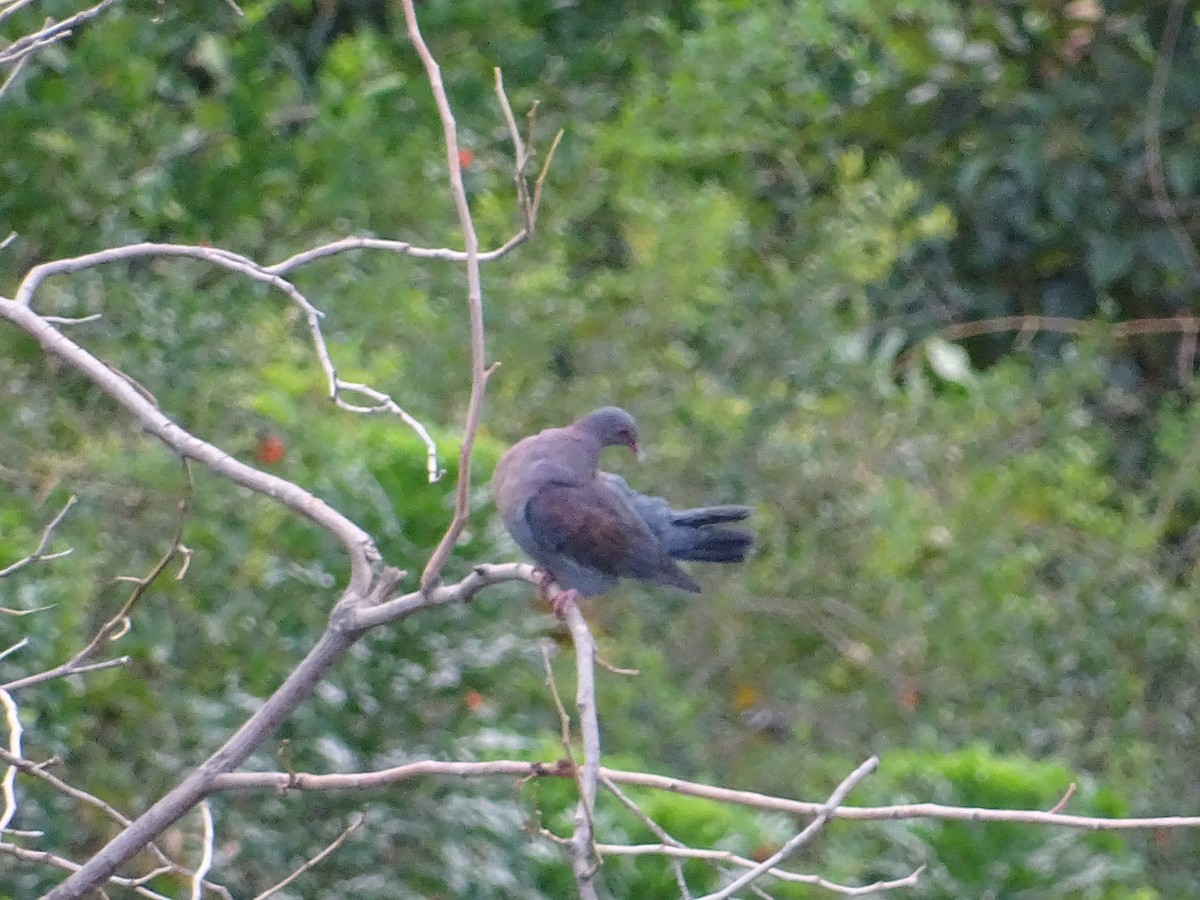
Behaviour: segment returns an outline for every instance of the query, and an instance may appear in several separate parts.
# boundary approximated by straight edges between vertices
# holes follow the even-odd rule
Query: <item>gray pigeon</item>
[[[598,457],[605,446],[625,446],[637,453],[638,428],[633,418],[622,409],[610,406],[595,410],[566,427],[548,429],[520,441],[502,456],[493,475],[492,488],[503,523],[519,546],[532,557],[545,580],[552,580],[567,592],[554,603],[556,613],[578,596],[592,597],[612,589],[620,577],[630,577],[699,593],[700,587],[675,561],[684,560],[730,563],[744,561],[754,539],[747,531],[713,526],[747,519],[752,509],[744,506],[716,506],[675,512],[665,499],[636,493],[619,475],[598,471]]]

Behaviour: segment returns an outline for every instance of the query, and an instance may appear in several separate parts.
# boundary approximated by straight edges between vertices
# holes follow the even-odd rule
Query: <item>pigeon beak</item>
[[[641,459],[641,453],[636,441],[631,441],[628,446],[634,455],[640,462]]]

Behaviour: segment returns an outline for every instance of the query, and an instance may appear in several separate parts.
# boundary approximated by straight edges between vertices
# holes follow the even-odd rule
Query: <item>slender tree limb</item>
[[[673,837],[621,790],[613,780],[601,774],[600,779],[607,790],[649,830],[660,840],[661,844],[671,848],[685,848],[684,844]],[[684,874],[680,857],[673,854],[667,854],[668,860],[680,891],[681,900],[692,900],[692,896]],[[597,852],[604,853],[601,847]]]
[[[78,863],[48,851],[29,849],[9,843],[0,842],[0,853],[28,862],[38,863],[73,873],[77,872],[83,867]],[[107,879],[108,883],[131,889],[136,894],[149,900],[175,900],[145,887],[142,878],[114,876]],[[151,874],[157,877],[161,873],[156,871]],[[229,897],[227,893],[223,896]],[[101,891],[101,896],[105,896]]]
[[[1072,782],[1059,801],[1048,811],[1054,815],[1063,811],[1066,807],[1070,800],[1076,792],[1077,786],[1075,782]]]
[[[32,52],[19,58],[11,70],[0,85],[0,101],[11,87],[17,80],[25,66],[32,57]]]
[[[706,850],[664,843],[665,844],[627,845],[602,844],[598,847],[604,854],[616,856],[635,856],[662,855],[674,860],[696,859],[729,864],[745,868],[754,868],[760,863],[723,850]],[[921,866],[907,876],[895,880],[881,881],[859,886],[846,885],[829,881],[819,876],[792,872],[776,868],[771,869],[767,874],[780,881],[813,885],[843,896],[863,896],[888,890],[916,885],[926,866]]]
[[[427,563],[421,577],[421,589],[428,591],[433,587],[466,525],[470,510],[471,455],[482,412],[483,397],[490,372],[486,366],[479,245],[462,176],[462,164],[458,146],[456,122],[442,80],[440,67],[421,34],[412,0],[403,0],[403,9],[409,37],[424,66],[442,124],[450,186],[464,240],[468,289],[468,315],[470,328],[471,386],[458,466],[455,505],[453,519]]]
[[[427,248],[414,245],[408,242],[357,236],[349,236],[296,254],[278,263],[264,267],[267,272],[278,275],[283,275],[300,266],[347,252],[361,250],[379,250],[420,259],[454,262],[465,262],[467,258],[466,252],[449,248]],[[496,249],[478,252],[478,259],[482,264],[502,258],[528,239],[529,235],[523,229]]]
[[[313,868],[339,848],[364,822],[364,815],[356,812],[351,818],[350,822],[340,835],[315,856],[308,860],[285,878],[265,891],[257,895],[253,900],[264,900],[277,893],[289,884]]]
[[[22,728],[16,703],[7,691],[0,689],[0,707],[3,707],[5,722],[8,733],[7,751],[3,756],[10,759],[20,759],[22,752]],[[17,766],[10,762],[0,780],[0,795],[3,799],[3,808],[0,808],[0,836],[2,836],[15,816],[17,807],[15,788],[15,781]]]
[[[474,762],[426,760],[370,772],[325,774],[277,772],[240,772],[223,775],[214,781],[214,791],[325,791],[370,790],[423,777],[464,778],[509,777],[521,778],[554,777],[575,778],[574,765],[570,760],[544,761],[499,760]],[[1200,816],[1114,817],[1081,816],[1050,811],[971,807],[929,803],[917,803],[872,807],[841,806],[831,812],[831,818],[858,821],[891,821],[926,819],[973,822],[1002,822],[1051,826],[1096,831],[1171,828],[1200,829]],[[618,784],[659,790],[807,818],[817,816],[826,804],[716,786],[669,776],[601,767],[598,773]]]
[[[63,507],[45,527],[38,544],[32,553],[0,570],[0,578],[6,577],[33,563],[65,557],[73,552],[71,548],[53,553],[46,552],[55,531],[78,500],[73,494]]]
[[[324,314],[280,273],[299,265],[291,260],[275,266],[263,266],[246,257],[221,248],[157,243],[141,243],[110,248],[81,256],[52,261],[32,267],[19,285],[14,299],[19,305],[31,306],[36,292],[45,280],[55,275],[72,273],[116,262],[148,257],[189,258],[209,263],[268,285],[286,295],[304,314],[313,347],[326,378],[330,398],[341,408],[354,413],[392,412],[419,436],[426,446],[428,475],[431,482],[438,480],[441,471],[437,461],[436,446],[427,429],[386,394],[362,384],[345,381],[339,377],[321,327]],[[348,402],[343,397],[344,392],[371,400],[373,405],[365,406]],[[62,317],[43,317],[43,322],[60,321]]]
[[[115,2],[115,0],[100,0],[102,1],[59,22],[48,24],[37,31],[19,38],[0,51],[0,65],[16,62],[50,44],[69,36],[73,29],[98,15]],[[21,7],[15,4],[15,8],[0,11],[0,21]]]
[[[23,303],[0,297],[0,315],[36,339],[46,351],[89,379],[134,417],[142,427],[182,457],[196,460],[236,484],[272,498],[326,530],[341,541],[350,559],[353,583],[358,593],[364,593],[371,580],[371,566],[380,558],[371,537],[354,523],[308,491],[282,478],[256,469],[230,456],[222,450],[182,429],[118,373],[43,319]]]
[[[0,749],[0,760],[25,775],[40,780],[59,793],[78,802],[94,807],[117,826],[123,828],[132,824],[132,820],[108,803],[92,794],[67,783],[49,771],[50,766],[60,761],[56,757],[38,764]],[[171,860],[155,841],[145,848],[153,854],[159,864],[158,873],[172,873],[191,878],[192,874],[187,868]],[[203,885],[209,890],[227,894],[224,888],[206,880]]]
[[[186,486],[183,498],[179,501],[177,521],[170,546],[146,576],[133,579],[135,586],[130,595],[117,613],[101,626],[88,643],[64,663],[47,670],[0,685],[0,689],[12,691],[57,678],[107,668],[128,662],[128,656],[96,663],[84,664],[105,640],[114,641],[123,636],[130,628],[130,616],[136,604],[177,555],[190,553],[181,543],[194,491],[194,485],[187,461],[183,458],[182,463]],[[186,570],[186,563],[178,578]]]
[[[457,584],[440,586],[429,593],[415,592],[385,603],[380,599],[390,593],[404,573],[394,569],[383,569],[369,595],[356,595],[350,587],[332,611],[329,626],[313,648],[270,697],[223,746],[62,883],[47,894],[45,900],[62,900],[79,897],[110,877],[121,866],[215,789],[220,776],[233,771],[278,728],[287,715],[312,693],[318,683],[367,629],[446,603],[468,600],[488,585],[519,579],[534,582],[532,567],[521,563],[495,566],[480,566]]]
[[[727,900],[739,890],[766,874],[810,840],[823,827],[851,790],[878,767],[879,761],[877,757],[871,757],[855,769],[838,785],[810,823],[800,832],[788,841],[777,852],[718,891],[705,896],[700,900]]]
[[[584,762],[576,775],[581,794],[574,819],[574,831],[570,844],[572,866],[580,896],[584,900],[592,900],[597,897],[595,879],[600,863],[595,847],[594,811],[600,771],[601,746],[595,699],[594,666],[595,642],[576,602],[568,602],[564,608],[563,616],[574,643],[576,666],[576,700],[584,758]]]
[[[0,660],[2,660],[11,654],[20,650],[29,645],[30,642],[28,637],[26,637],[0,652]],[[14,615],[21,615],[27,611],[21,610],[9,610],[5,609],[4,611]]]
[[[0,2],[0,23],[21,9],[31,4],[34,0],[4,0],[4,2]]]
[[[215,828],[210,805],[206,799],[200,801],[198,805],[203,830],[202,837],[202,851],[201,858],[193,874],[191,881],[191,900],[201,900],[204,888],[204,877],[211,868],[213,860],[213,852],[215,840]]]
[[[1085,336],[1105,336],[1114,341],[1125,341],[1138,337],[1167,334],[1181,334],[1189,342],[1200,332],[1200,317],[1187,315],[1139,318],[1117,322],[1046,315],[1013,315],[948,324],[937,330],[936,335],[947,340],[960,340],[992,334],[1019,332],[1022,338],[1028,338],[1040,332],[1047,332]],[[902,372],[923,344],[918,342],[898,355],[892,367],[893,372]]]

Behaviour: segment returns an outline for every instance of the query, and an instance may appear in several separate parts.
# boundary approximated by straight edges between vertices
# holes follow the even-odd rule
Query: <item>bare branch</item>
[[[599,859],[595,852],[594,810],[599,777],[601,748],[595,698],[594,669],[595,643],[576,602],[568,602],[563,611],[564,619],[574,643],[576,664],[576,705],[578,712],[585,761],[576,775],[581,794],[574,821],[574,832],[570,845],[573,870],[582,900],[596,897],[595,878],[599,865]]]
[[[418,592],[382,602],[404,575],[399,569],[383,568],[366,594],[357,593],[352,583],[333,609],[328,627],[311,650],[260,708],[213,754],[68,878],[46,895],[46,900],[77,898],[112,876],[113,872],[215,789],[220,777],[236,768],[277,729],[286,717],[309,696],[331,668],[370,627],[403,618],[422,610],[451,602],[468,600],[488,585],[518,579],[533,581],[532,566],[514,564],[479,567],[457,584],[440,586],[429,592]]]
[[[65,325],[70,325],[85,324],[103,319],[103,315],[99,313],[89,315],[80,317],[51,316],[43,316],[44,320],[52,324]]]
[[[1142,318],[1115,322],[1059,316],[1033,314],[1005,316],[947,324],[938,330],[936,335],[947,340],[959,340],[986,335],[1018,331],[1021,339],[1027,339],[1040,332],[1047,332],[1085,336],[1092,335],[1101,336],[1106,334],[1112,341],[1126,341],[1136,337],[1166,334],[1182,334],[1190,342],[1200,331],[1200,317],[1186,315]],[[914,355],[924,345],[918,342],[898,355],[892,367],[893,372],[902,372]]]
[[[0,51],[0,65],[18,61],[36,51],[69,35],[74,28],[88,20],[95,18],[116,0],[102,0],[95,5],[75,14],[60,22],[47,25],[38,31],[17,39]],[[11,8],[0,13],[0,20],[16,11]]]
[[[19,759],[22,754],[21,738],[22,728],[19,717],[19,711],[15,702],[7,691],[0,690],[0,704],[4,709],[8,735],[8,754]],[[4,833],[16,812],[15,776],[18,768],[10,763],[0,781],[0,794],[5,804],[0,812],[0,836]]]
[[[205,800],[201,800],[198,805],[203,829],[201,859],[194,872],[191,885],[191,900],[201,900],[204,883],[204,877],[211,868],[213,857],[213,848],[215,840],[215,829],[210,804]]]
[[[2,5],[7,8],[0,9],[0,23],[21,9],[31,4],[34,0],[10,0]]]
[[[314,261],[357,250],[377,250],[386,251],[414,258],[453,262],[466,262],[467,256],[465,252],[448,248],[429,248],[419,247],[408,242],[357,236],[351,236],[300,252],[276,264],[264,267],[264,271],[281,276],[298,267]],[[528,234],[523,231],[515,235],[499,248],[479,252],[478,258],[481,263],[491,262],[505,256],[528,238]]]
[[[25,66],[33,54],[21,56],[0,85],[0,100],[2,100],[5,94],[16,81]]]
[[[48,865],[66,871],[76,873],[83,868],[80,864],[47,851],[29,849],[0,841],[0,853],[9,855],[22,860]],[[174,900],[171,898],[145,887],[142,878],[132,878],[113,875],[105,879],[109,883],[131,889],[139,896],[155,900]],[[227,898],[231,895],[223,889],[217,891]],[[157,869],[153,874],[156,878],[160,873]]]
[[[470,777],[574,777],[574,764],[568,760],[550,762],[507,760],[468,762],[425,760],[382,770],[356,773],[320,774],[277,772],[229,773],[214,779],[213,791],[360,790],[371,789],[421,777],[465,778]],[[1047,811],[953,806],[934,803],[918,803],[875,807],[842,806],[832,811],[830,818],[859,821],[895,821],[915,819],[1033,824],[1098,831],[1167,828],[1200,828],[1200,816],[1112,817],[1081,816]],[[600,767],[599,774],[621,785],[643,787],[807,818],[819,815],[825,804],[715,786],[669,776]]]
[[[360,813],[355,813],[351,818],[350,822],[340,835],[321,851],[298,868],[283,880],[256,896],[253,900],[265,900],[282,889],[305,873],[313,868],[323,860],[337,850],[364,821],[364,816]]]
[[[313,347],[326,378],[330,398],[341,408],[358,413],[391,412],[403,420],[421,439],[426,446],[428,475],[431,482],[438,480],[440,473],[435,445],[427,429],[403,409],[388,395],[364,385],[343,381],[338,375],[321,328],[322,313],[281,273],[300,264],[296,257],[275,266],[263,266],[248,258],[224,249],[203,246],[151,243],[141,243],[112,248],[81,256],[44,263],[30,269],[18,287],[14,302],[29,307],[37,290],[47,278],[60,274],[67,274],[115,262],[144,257],[173,257],[200,260],[248,277],[278,290],[290,299],[304,314]],[[340,396],[343,390],[368,397],[375,404],[368,408],[347,403]],[[75,323],[87,321],[90,317],[71,320],[60,317],[41,317],[44,323]]]
[[[372,562],[380,558],[369,535],[350,520],[308,491],[282,478],[258,470],[229,456],[226,452],[179,427],[123,377],[21,303],[0,297],[0,317],[9,320],[36,339],[45,350],[88,378],[133,416],[144,428],[182,457],[195,459],[234,483],[274,499],[323,528],[341,541],[349,556],[354,584],[362,588],[370,584]],[[32,273],[21,286],[29,283]],[[60,261],[60,266],[73,261]]]
[[[681,859],[699,859],[751,868],[757,867],[760,863],[723,850],[706,850],[664,843],[644,845],[621,845],[603,844],[598,847],[604,854],[630,856],[663,855],[677,861]],[[897,888],[915,885],[926,867],[921,866],[909,875],[899,879],[876,882],[867,885],[853,886],[831,882],[818,876],[792,872],[776,868],[771,869],[767,874],[781,881],[813,885],[846,896],[863,896]]]
[[[185,458],[181,462],[187,487],[184,496],[179,502],[177,523],[169,548],[146,576],[131,579],[136,586],[118,612],[102,625],[88,643],[67,661],[50,669],[0,685],[0,689],[15,690],[61,677],[109,668],[127,663],[128,657],[88,664],[84,664],[105,640],[114,641],[126,634],[130,626],[130,616],[135,606],[148,589],[177,555],[188,553],[181,543],[194,490],[190,469]]]
[[[124,828],[132,824],[132,820],[103,800],[79,788],[72,786],[50,772],[50,767],[59,761],[57,757],[38,763],[0,749],[0,761],[29,776],[38,779],[65,796],[98,809],[117,826]],[[146,846],[160,864],[154,874],[173,873],[191,877],[191,873],[183,866],[171,860],[157,843],[152,842]],[[228,892],[224,887],[205,880],[204,887],[228,897]],[[142,876],[137,881],[149,881],[150,877]]]
[[[73,494],[59,512],[43,530],[40,541],[32,553],[24,558],[0,570],[0,578],[8,576],[34,562],[57,559],[68,555],[73,551],[69,549],[49,554],[45,552],[53,536],[54,532],[78,500]]]
[[[20,650],[29,645],[30,642],[28,637],[26,637],[2,651],[0,651],[0,660],[2,660],[9,655]],[[23,611],[11,611],[15,614]]]
[[[471,455],[482,412],[483,396],[490,371],[486,367],[479,246],[462,176],[456,124],[441,76],[440,68],[421,34],[412,0],[403,0],[403,9],[409,37],[425,68],[442,124],[451,189],[464,239],[468,288],[468,314],[470,326],[471,366],[471,388],[459,459],[454,515],[450,525],[432,554],[421,576],[421,588],[428,591],[435,584],[469,517]]]
[[[349,613],[349,622],[354,628],[364,630],[405,617],[421,610],[452,603],[468,602],[486,587],[510,581],[519,580],[535,583],[533,566],[525,563],[508,563],[504,564],[480,564],[467,576],[455,584],[439,586],[430,591],[415,591],[377,605],[357,608]]]
[[[700,900],[724,900],[734,895],[736,891],[749,884],[768,872],[806,843],[822,828],[852,789],[878,767],[879,761],[877,757],[871,757],[859,766],[840,783],[820,809],[815,817],[803,830],[788,841],[777,852],[718,891],[706,896]]]
[[[1077,786],[1075,782],[1072,782],[1062,797],[1048,812],[1055,814],[1060,813],[1066,806],[1076,791]]]
[[[601,781],[609,792],[655,835],[666,846],[673,848],[684,848],[684,844],[674,838],[622,791],[613,780],[601,774]],[[683,900],[691,900],[691,894],[678,856],[668,854],[669,861]]]

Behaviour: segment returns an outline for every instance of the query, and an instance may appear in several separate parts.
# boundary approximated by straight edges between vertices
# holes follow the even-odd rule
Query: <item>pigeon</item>
[[[700,586],[676,561],[743,562],[754,542],[749,531],[716,526],[746,519],[753,510],[737,504],[676,511],[663,498],[637,493],[621,476],[597,470],[602,448],[623,445],[638,454],[638,428],[632,416],[621,408],[610,406],[594,410],[566,427],[548,429],[520,441],[501,456],[492,479],[492,489],[502,521],[515,541],[536,563],[543,593],[552,581],[564,590],[551,604],[558,615],[578,597],[593,597],[611,590],[622,576],[698,593]]]

